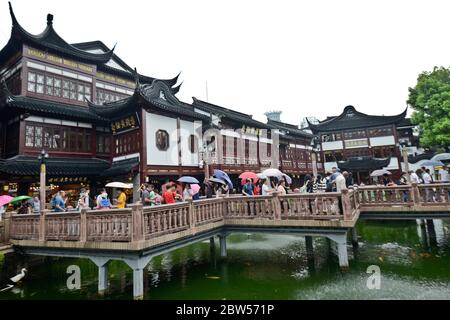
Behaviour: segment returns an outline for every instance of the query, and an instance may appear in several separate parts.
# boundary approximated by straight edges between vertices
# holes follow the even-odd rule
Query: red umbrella
[[[244,184],[245,184],[247,179],[252,179],[253,183],[256,183],[259,179],[259,178],[256,173],[252,172],[244,172],[238,177],[242,180],[241,183]]]

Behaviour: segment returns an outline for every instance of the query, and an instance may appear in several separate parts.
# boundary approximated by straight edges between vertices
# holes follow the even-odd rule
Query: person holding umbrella
[[[125,193],[124,190],[125,189],[119,189],[120,194],[119,195],[117,199],[117,207],[118,209],[122,209],[125,208],[127,198]]]
[[[186,183],[183,183],[183,201],[187,201],[192,199],[193,197],[193,193],[191,189],[190,184]]]

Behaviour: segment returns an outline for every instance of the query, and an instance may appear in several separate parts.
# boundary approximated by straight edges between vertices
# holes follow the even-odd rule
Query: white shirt
[[[432,179],[431,175],[426,172],[422,175],[422,179],[423,178],[425,184],[429,184],[432,183]]]
[[[341,192],[343,189],[347,189],[346,186],[346,181],[345,177],[341,174],[337,176],[335,180],[336,186],[336,190],[337,192]]]
[[[262,194],[263,196],[271,194],[270,193],[270,187],[265,184],[263,184],[262,189]]]
[[[420,182],[420,180],[418,176],[414,171],[413,174],[412,172],[410,176],[411,182],[412,183],[414,183],[419,184]]]
[[[447,182],[448,181],[450,177],[448,171],[446,170],[441,169],[440,171],[439,169],[440,180],[444,182]]]

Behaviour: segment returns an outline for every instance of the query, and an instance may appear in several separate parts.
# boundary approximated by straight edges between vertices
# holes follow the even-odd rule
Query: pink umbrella
[[[0,206],[2,206],[9,203],[14,198],[8,195],[3,195],[1,196],[0,197]]]
[[[200,190],[200,185],[198,184],[191,184],[190,186],[192,191],[192,195],[193,195],[197,194]]]

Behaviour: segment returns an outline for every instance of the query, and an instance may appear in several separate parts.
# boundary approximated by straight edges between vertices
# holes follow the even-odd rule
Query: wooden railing
[[[357,188],[361,206],[367,207],[392,206],[435,206],[450,205],[449,196],[450,184],[426,184],[416,185],[418,184],[395,186],[365,186]]]
[[[446,204],[450,204],[449,197],[450,184],[426,184],[422,185],[418,185],[417,188],[416,195],[417,203],[420,203],[425,206],[432,206]]]
[[[145,239],[153,238],[165,234],[177,232],[188,229],[190,226],[189,207],[189,203],[183,202],[184,203],[179,203],[160,206],[145,207],[143,210],[143,217],[144,228],[143,230]]]
[[[341,199],[341,193],[318,193],[316,194],[297,194],[280,196],[281,208],[281,219],[343,219],[344,217],[340,203],[342,204]]]
[[[443,204],[450,209],[449,193],[450,184],[431,184],[429,185],[412,185],[388,187],[378,186],[355,187],[341,192],[279,195],[275,193],[269,196],[255,196],[251,197],[235,196],[190,201],[167,205],[144,207],[140,204],[135,204],[125,209],[97,210],[83,210],[79,212],[51,213],[45,210],[40,214],[32,214],[20,215],[7,213],[4,223],[8,238],[19,240],[53,241],[108,242],[137,242],[151,239],[164,235],[190,230],[195,231],[195,227],[211,224],[220,221],[226,223],[232,219],[299,220],[329,220],[354,221],[360,210],[368,210],[378,206],[383,208],[399,206],[434,206],[439,210]]]
[[[358,188],[360,199],[361,205],[368,206],[393,205],[401,205],[412,206],[414,203],[413,196],[413,192],[412,186],[393,186],[389,187],[371,186],[364,186]]]
[[[279,212],[279,201],[276,196],[264,196],[242,197],[243,196],[236,197],[232,197],[224,199],[225,215],[226,218],[255,218],[260,217],[266,218],[273,219],[277,218],[277,212]]]

